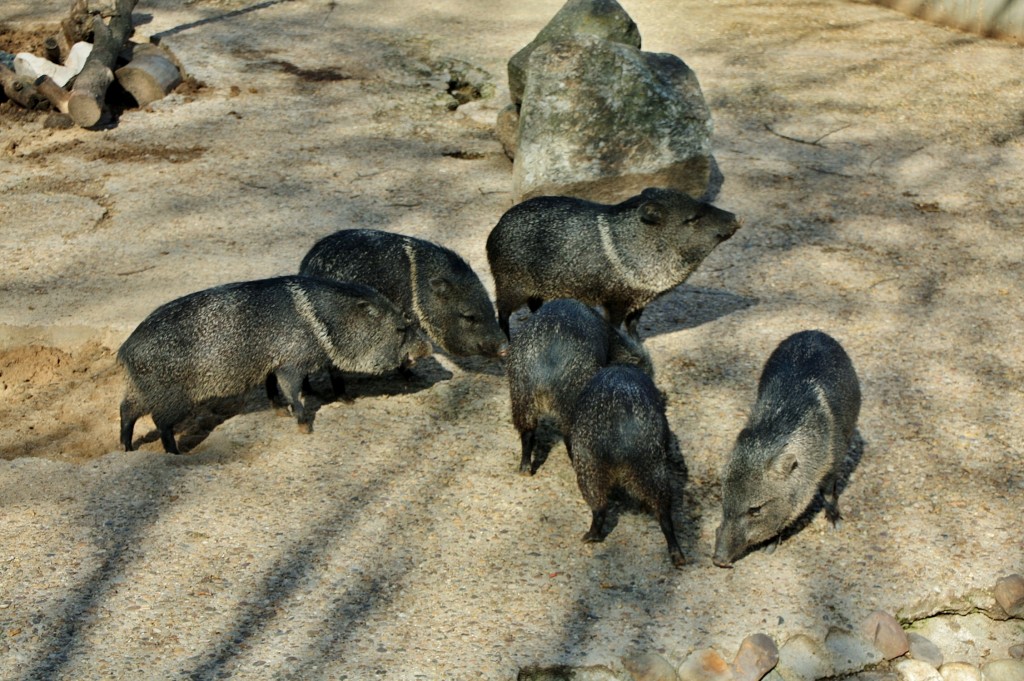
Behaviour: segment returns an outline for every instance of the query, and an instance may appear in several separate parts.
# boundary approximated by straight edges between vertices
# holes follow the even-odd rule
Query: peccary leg
[[[833,527],[837,529],[841,526],[842,517],[838,505],[838,479],[834,476],[829,476],[822,485],[822,492],[826,517]]]
[[[507,339],[511,340],[509,320],[511,314],[517,307],[499,299],[496,304],[498,317],[499,326],[504,333]]]
[[[521,459],[519,467],[519,472],[524,475],[533,475],[535,472],[532,466],[532,455],[535,444],[535,429],[528,429],[521,432],[521,444],[522,446]]]
[[[666,501],[660,504],[658,511],[658,521],[666,540],[671,561],[674,567],[682,567],[686,561],[679,545],[675,532],[672,516],[671,501]]]
[[[529,309],[531,313],[535,313],[542,306],[544,302],[542,298],[532,297],[527,300],[527,304]]]
[[[265,382],[265,388],[267,396],[274,410],[280,415],[286,415],[288,405],[281,392],[276,375],[273,372],[267,375]]]
[[[639,341],[638,325],[642,314],[645,308],[640,308],[628,314],[625,318],[625,328],[628,334]]]
[[[161,441],[166,453],[177,455],[180,454],[174,435],[173,427],[169,425],[162,427],[158,426]]]
[[[342,373],[333,367],[329,369],[330,382],[334,393],[335,399],[348,403],[354,402],[352,397],[348,395],[346,385]]]
[[[587,533],[583,536],[582,541],[586,543],[596,543],[603,542],[605,536],[603,533],[603,528],[607,514],[607,505],[597,510],[592,510],[592,523]]]
[[[313,413],[306,410],[301,400],[300,394],[303,383],[306,377],[304,373],[293,367],[282,367],[275,372],[278,384],[293,412],[297,419],[299,430],[306,433],[312,432]]]
[[[138,405],[130,399],[126,398],[122,402],[120,406],[120,440],[126,452],[134,451],[133,440],[134,427],[137,420],[141,415]]]
[[[570,435],[564,433],[563,440],[569,460],[572,462],[573,458]]]

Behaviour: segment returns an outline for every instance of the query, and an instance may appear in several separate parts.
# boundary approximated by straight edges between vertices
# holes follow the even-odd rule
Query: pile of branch
[[[75,44],[91,39],[92,49],[79,74],[73,78],[70,91],[45,74],[29,80],[0,63],[0,84],[10,100],[26,108],[37,109],[51,106],[62,113],[68,114],[75,124],[87,128],[96,126],[108,119],[107,91],[116,78],[141,107],[163,97],[181,82],[182,73],[170,54],[155,45],[130,43],[133,30],[132,13],[138,0],[108,0],[100,10],[90,8],[90,0],[73,0],[70,13],[61,23],[59,32],[45,42],[48,60],[62,64]],[[119,61],[126,63],[115,71]]]

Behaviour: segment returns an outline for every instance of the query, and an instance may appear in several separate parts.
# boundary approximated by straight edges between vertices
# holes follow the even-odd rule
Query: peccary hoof
[[[520,464],[519,469],[519,474],[526,476],[533,476],[536,471],[531,463],[525,462]]]
[[[312,423],[306,423],[298,422],[298,432],[305,434],[309,434],[313,432],[313,428]]]
[[[684,555],[680,552],[670,552],[670,559],[672,564],[674,568],[681,568],[685,566],[687,561]]]
[[[583,535],[582,540],[583,543],[600,543],[604,541],[605,537],[602,535],[596,533],[589,531]]]

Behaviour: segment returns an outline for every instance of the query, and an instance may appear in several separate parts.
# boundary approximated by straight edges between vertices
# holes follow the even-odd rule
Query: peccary
[[[127,389],[120,407],[121,424],[120,435],[125,451],[132,451],[134,424],[140,417],[150,412],[167,453],[179,453],[173,430],[196,406],[211,399],[240,395],[274,376],[302,429],[311,430],[314,414],[301,402],[300,391],[309,372],[333,365],[344,371],[380,373],[431,353],[429,340],[393,304],[370,287],[295,276],[275,278],[229,284],[193,293],[158,307],[133,332],[118,350],[118,360],[126,371]]]
[[[496,286],[498,320],[503,331],[509,336],[509,316],[525,303],[535,312],[545,300],[561,297],[575,298],[592,305],[603,305],[615,327],[625,322],[627,330],[634,337],[643,308],[660,295],[685,281],[714,247],[732,236],[740,225],[733,214],[671,189],[647,188],[641,194],[616,205],[605,205],[560,195],[531,198],[507,210],[491,232],[486,243],[488,258]]]
[[[394,233],[365,229],[351,229],[336,232],[318,241],[302,260],[300,274],[361,283],[373,287],[411,316],[438,346],[456,356],[482,355],[503,356],[507,350],[507,343],[496,323],[493,305],[478,276],[461,257],[449,249],[428,241]]]
[[[641,343],[613,327],[595,310],[576,300],[561,299],[550,302],[521,325],[511,343],[506,368],[509,384],[513,423],[520,435],[522,448],[519,470],[525,474],[533,474],[538,464],[533,458],[538,421],[543,416],[554,417],[571,458],[572,452],[569,430],[571,413],[580,392],[594,374],[609,363],[626,363],[640,365],[649,373],[654,373],[649,356]]]
[[[664,399],[651,378],[637,368],[628,366],[609,366],[598,371],[581,392],[572,417],[573,464],[579,488],[592,513],[592,525],[582,540],[586,542],[601,542],[605,537],[603,527],[608,510],[610,493],[616,488],[622,489],[654,513],[666,540],[671,562],[676,567],[682,567],[685,559],[676,538],[672,516],[673,502],[669,459],[674,441],[666,419]]]
[[[848,450],[859,413],[861,398],[859,383],[850,358],[838,342],[821,331],[801,331],[784,340],[773,352],[765,364],[758,386],[757,399],[745,427],[741,431],[725,467],[723,486],[723,519],[717,531],[713,562],[720,567],[728,567],[751,547],[778,536],[811,506],[819,490],[822,494],[827,518],[835,525],[839,520],[837,477]]]

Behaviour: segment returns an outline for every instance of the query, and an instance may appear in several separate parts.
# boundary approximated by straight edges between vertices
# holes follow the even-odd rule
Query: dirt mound
[[[84,460],[107,453],[117,448],[117,409],[122,383],[113,352],[95,342],[70,352],[55,348],[33,345],[16,347],[0,353],[0,420],[8,426],[0,432],[0,458],[7,459],[36,455],[41,451],[52,451],[57,459]]]

